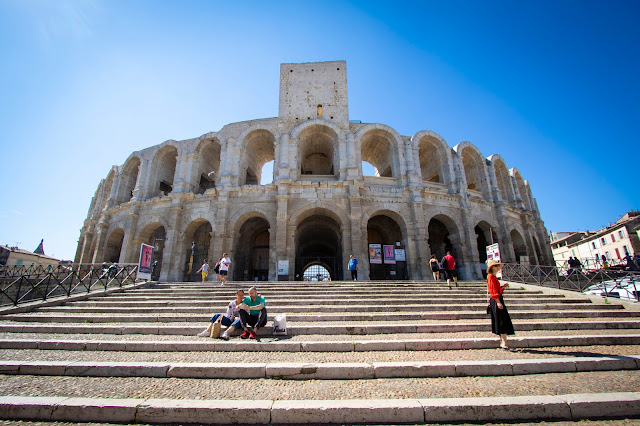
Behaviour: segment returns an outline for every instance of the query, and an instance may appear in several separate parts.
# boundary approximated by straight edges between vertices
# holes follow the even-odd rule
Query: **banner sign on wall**
[[[382,249],[381,244],[369,244],[369,260],[371,264],[382,264]]]
[[[487,257],[487,262],[494,260],[498,262],[501,262],[500,257],[500,252],[498,243],[496,243],[486,247]],[[496,275],[497,278],[502,278],[502,271],[499,271]]]
[[[405,249],[400,249],[396,248],[395,251],[395,260],[398,262],[402,261],[406,261],[406,256]]]
[[[277,266],[278,266],[277,270],[278,270],[277,274],[280,276],[288,275],[289,273],[289,260],[278,260]]]
[[[395,249],[393,245],[384,245],[383,247],[384,259],[384,263],[387,264],[396,264],[395,251]]]
[[[139,261],[137,277],[138,279],[151,280],[152,267],[153,255],[153,247],[145,244],[141,244],[140,256]]]

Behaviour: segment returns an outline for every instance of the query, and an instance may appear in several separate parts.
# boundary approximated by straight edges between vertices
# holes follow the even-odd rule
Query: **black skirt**
[[[500,295],[500,301],[504,308],[502,309],[497,309],[497,303],[492,299],[490,299],[491,311],[491,324],[492,332],[498,335],[502,334],[513,335],[515,334],[514,328],[502,295]]]

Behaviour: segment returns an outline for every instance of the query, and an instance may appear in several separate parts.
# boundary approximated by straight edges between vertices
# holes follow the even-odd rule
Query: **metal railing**
[[[135,283],[138,268],[138,264],[70,264],[63,265],[0,266],[0,306],[16,306],[29,302],[45,301],[53,297],[69,297],[75,294],[104,291],[110,288],[116,288]]]
[[[507,263],[502,270],[502,280],[518,283],[529,284],[579,292],[607,297],[613,297],[636,302],[640,300],[640,272],[617,269],[602,268],[597,270],[581,268],[572,268],[567,265],[561,266],[524,265]]]

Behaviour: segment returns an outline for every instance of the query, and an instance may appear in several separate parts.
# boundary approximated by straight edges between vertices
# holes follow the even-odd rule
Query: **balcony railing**
[[[0,306],[17,306],[29,302],[45,301],[55,297],[69,297],[76,294],[96,292],[135,283],[138,268],[138,264],[71,264],[64,265],[0,266]]]

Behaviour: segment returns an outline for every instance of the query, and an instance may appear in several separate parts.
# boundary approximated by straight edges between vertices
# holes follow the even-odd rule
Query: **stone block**
[[[124,341],[98,341],[95,350],[102,351],[126,351],[128,342]]]
[[[464,422],[503,422],[527,420],[571,420],[571,412],[567,403],[554,396],[528,396],[522,397],[472,398],[439,398],[419,400],[424,408],[425,422],[430,423],[441,422],[445,423]]]
[[[65,375],[72,376],[103,377],[167,377],[167,372],[169,368],[169,363],[139,362],[75,362],[69,364],[65,371]]]
[[[21,361],[0,361],[0,374],[5,374],[10,375],[15,374],[19,374],[19,370],[22,363]]]
[[[77,351],[81,351],[85,349],[85,341],[81,340],[69,340],[65,341],[49,340],[45,340],[38,343],[38,350],[60,350]]]
[[[300,345],[301,351],[306,352],[350,352],[354,351],[354,342],[344,341],[319,341],[317,342],[301,342]]]
[[[559,398],[565,401],[569,406],[574,420],[601,418],[626,418],[635,417],[640,415],[640,392],[622,392],[618,393],[578,394],[561,395]]]
[[[442,361],[434,361],[432,362],[383,362],[373,363],[376,378],[396,378],[419,377],[454,377],[456,374],[455,366],[450,362]]]
[[[456,361],[451,363],[455,366],[455,375],[460,377],[465,376],[505,376],[514,374],[511,361],[495,360],[497,361]]]
[[[139,399],[121,399],[99,398],[68,398],[54,407],[51,416],[51,420],[56,421],[79,422],[104,422],[105,420],[112,423],[132,423],[135,421],[137,406],[145,400]]]
[[[184,400],[150,399],[139,405],[135,420],[136,423],[190,423],[213,424],[271,424],[271,407],[274,402],[267,400]]]
[[[406,347],[405,341],[381,340],[371,340],[367,341],[359,341],[355,342],[355,351],[363,352],[370,351],[404,351]]]
[[[43,420],[47,421],[51,419],[51,415],[55,406],[64,402],[69,398],[63,397],[33,397],[11,396],[4,396],[0,398],[0,418],[7,420]]]
[[[280,379],[326,379],[341,380],[374,378],[374,372],[373,367],[369,364],[363,363],[269,363],[266,367],[266,377]]]
[[[171,363],[167,373],[167,377],[196,378],[215,378],[224,379],[247,378],[264,378],[267,364],[263,363],[243,363],[239,364],[223,363]]]
[[[20,375],[41,375],[60,376],[65,375],[66,366],[70,364],[70,361],[36,361],[32,362],[23,362],[20,368]]]
[[[401,399],[399,400],[315,400],[299,401],[283,400],[274,402],[271,412],[271,422],[275,424],[320,424],[324,423],[339,424],[362,424],[373,423],[398,424],[403,423],[420,424],[424,423],[424,414],[422,406],[417,400],[409,399]]]
[[[565,359],[558,358],[554,359],[519,360],[511,360],[514,375],[540,374],[549,373],[558,373],[575,372],[576,368],[575,363],[573,358]]]
[[[0,340],[0,349],[38,349],[39,340],[19,339],[7,339],[5,340]]]
[[[424,340],[406,340],[406,350],[413,350],[417,351],[430,350],[458,350],[463,349],[463,343],[469,340],[457,339],[426,339]]]

